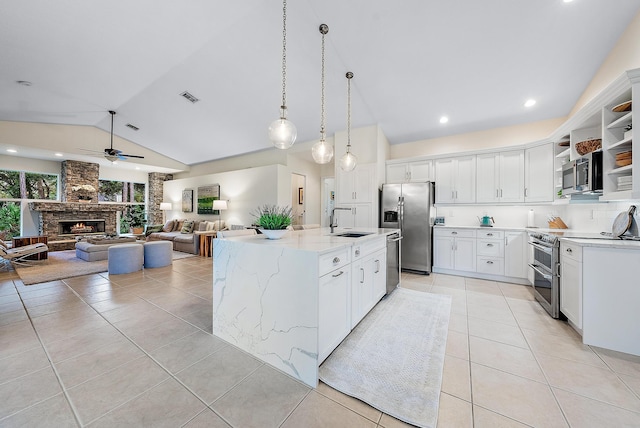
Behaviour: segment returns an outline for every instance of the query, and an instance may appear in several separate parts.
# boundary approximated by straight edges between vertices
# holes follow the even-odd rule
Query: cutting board
[[[615,237],[619,237],[624,234],[628,230],[631,225],[633,221],[633,216],[635,212],[636,208],[634,205],[631,205],[628,211],[620,213],[616,218],[612,226],[612,233]]]

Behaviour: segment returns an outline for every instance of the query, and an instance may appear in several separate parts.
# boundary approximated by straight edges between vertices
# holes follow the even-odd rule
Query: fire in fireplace
[[[71,235],[94,234],[105,234],[105,219],[75,219],[73,220],[60,220],[58,223],[58,235]]]

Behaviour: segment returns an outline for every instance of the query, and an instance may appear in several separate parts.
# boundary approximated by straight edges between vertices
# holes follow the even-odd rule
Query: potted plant
[[[146,217],[145,210],[143,205],[131,205],[126,211],[124,215],[121,220],[124,230],[128,227],[130,228],[130,233],[137,234],[142,234],[144,229],[144,224],[147,222]]]
[[[256,224],[262,233],[266,235],[270,239],[280,239],[286,232],[287,227],[292,223],[292,210],[289,206],[283,207],[266,204],[261,207],[258,207],[252,215],[256,218]]]

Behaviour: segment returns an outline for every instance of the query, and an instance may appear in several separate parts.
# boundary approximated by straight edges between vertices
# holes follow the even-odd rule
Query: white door
[[[305,224],[305,197],[304,199],[306,177],[300,174],[292,173],[291,180],[291,192],[292,222],[293,225],[300,225]]]
[[[454,268],[455,270],[470,271],[476,271],[476,238],[463,238],[457,237],[455,240],[455,255]]]
[[[504,252],[505,264],[505,276],[520,278],[526,278],[528,270],[527,265],[527,234],[524,232],[505,232],[505,248]]]
[[[402,183],[408,180],[407,163],[401,163],[399,164],[388,164],[386,167],[386,183]]]
[[[346,266],[322,276],[319,280],[319,300],[318,309],[319,323],[318,332],[319,362],[322,362],[338,345],[350,331],[351,327],[351,278],[350,276],[351,266]]]
[[[433,161],[429,160],[425,160],[421,161],[410,162],[408,165],[408,173],[409,181],[414,182],[420,182],[433,181]]]
[[[433,246],[434,256],[434,267],[445,269],[454,269],[454,238],[449,236],[445,236],[434,234],[434,242]]]

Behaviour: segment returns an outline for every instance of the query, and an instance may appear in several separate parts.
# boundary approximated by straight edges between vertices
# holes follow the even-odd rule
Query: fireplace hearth
[[[106,221],[103,219],[72,219],[70,220],[60,220],[58,223],[58,236],[69,236],[95,234],[104,234]]]

